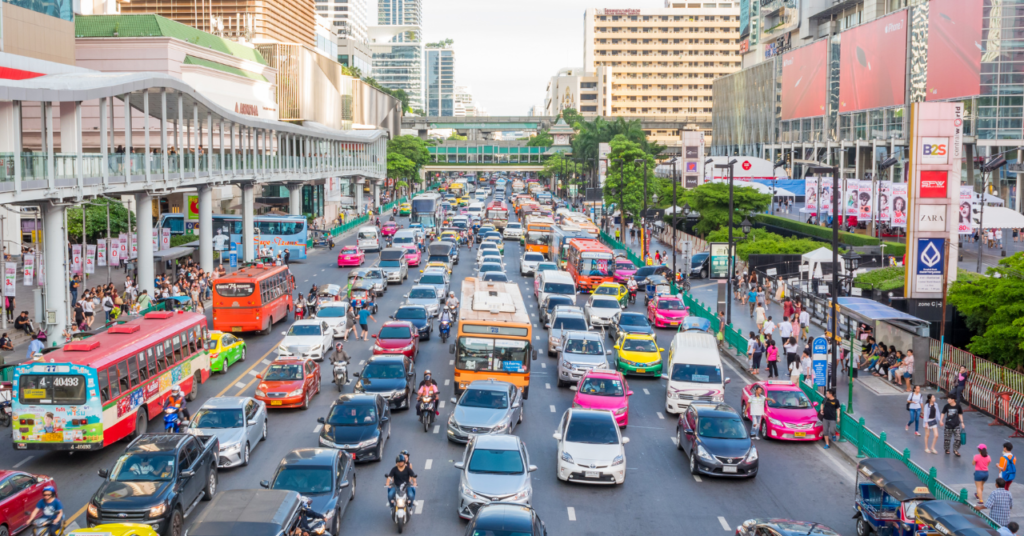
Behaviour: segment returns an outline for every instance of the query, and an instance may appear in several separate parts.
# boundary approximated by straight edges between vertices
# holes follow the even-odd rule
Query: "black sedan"
[[[323,425],[320,432],[319,443],[322,447],[339,449],[355,457],[355,461],[381,461],[385,443],[390,435],[390,424],[391,414],[387,403],[379,394],[346,394],[340,396],[329,408],[327,417],[318,418],[318,423]]]
[[[367,361],[362,371],[353,374],[358,380],[354,386],[354,393],[371,393],[381,395],[392,409],[409,408],[415,392],[415,384],[416,376],[414,363],[410,358],[401,354],[381,354],[372,357]]]
[[[467,527],[466,534],[473,535],[479,534],[498,535],[546,536],[547,532],[545,524],[531,507],[513,503],[493,502],[480,507],[476,514],[470,521]]]
[[[784,536],[839,536],[839,534],[828,527],[818,523],[791,520],[787,519],[752,519],[744,522],[738,527],[735,534],[739,536],[757,536],[765,534]]]
[[[652,275],[660,275],[667,278],[672,277],[672,271],[667,265],[661,265],[641,266],[631,277],[639,284],[642,289],[645,279]]]
[[[432,318],[425,306],[419,305],[405,305],[398,308],[395,314],[390,317],[391,319],[409,322],[416,328],[419,335],[420,340],[429,340],[432,332]]]
[[[688,455],[690,474],[698,475],[702,474],[715,476],[755,478],[759,467],[757,450],[752,444],[750,435],[743,423],[738,412],[728,405],[702,402],[693,402],[679,418],[676,431],[677,447]]]
[[[340,534],[341,519],[355,495],[356,479],[353,462],[350,455],[334,449],[315,448],[296,449],[285,456],[279,464],[272,480],[264,480],[259,483],[264,488],[294,491],[310,499],[312,510],[325,516],[325,520],[330,529],[330,534]]]
[[[607,329],[609,337],[613,340],[618,340],[621,333],[655,334],[647,318],[643,313],[622,311],[624,312],[617,314],[614,322]]]

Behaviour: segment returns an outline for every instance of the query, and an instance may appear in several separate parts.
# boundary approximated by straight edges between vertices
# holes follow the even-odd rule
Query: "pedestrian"
[[[814,385],[814,378],[813,361],[810,352],[810,350],[805,348],[803,352],[800,360],[801,372],[804,377],[805,381],[809,381],[810,385]]]
[[[823,425],[822,436],[824,440],[824,449],[830,448],[830,442],[833,436],[837,434],[837,427],[840,417],[840,404],[835,395],[835,390],[831,389],[826,392],[826,396],[819,408],[819,412]]]
[[[953,445],[953,451],[956,457],[960,457],[959,448],[961,444],[961,430],[965,428],[961,408],[953,394],[949,394],[947,403],[943,408],[941,412],[940,421],[944,426],[944,449],[947,456],[950,452],[950,444],[952,439]]]
[[[915,435],[920,436],[919,427],[922,402],[921,386],[915,386],[913,391],[908,395],[907,402],[907,409],[909,413],[909,420],[905,428],[906,431],[909,431],[909,427],[912,423],[915,428]]]
[[[751,422],[750,437],[757,440],[761,439],[760,434],[761,422],[764,415],[766,397],[762,386],[759,384],[754,387],[753,395],[748,398],[747,407]]]
[[[958,372],[957,381],[955,388],[955,395],[959,403],[964,403],[964,394],[966,390],[966,384],[969,379],[970,373],[964,365],[961,365]]]
[[[88,294],[83,298],[82,302],[85,318],[86,325],[91,328],[94,316],[94,308],[93,303],[90,296]]]
[[[283,261],[285,266],[289,265],[290,255],[290,248],[284,248]]]
[[[773,320],[773,316],[768,316],[767,321],[763,324],[762,328],[763,333],[769,338],[773,338],[774,332],[777,327]]]
[[[925,446],[926,453],[938,454],[935,445],[939,436],[938,427],[938,421],[939,413],[936,398],[934,394],[928,394],[923,410],[923,419],[925,422],[925,434],[924,438]]]
[[[78,300],[78,293],[80,286],[80,279],[77,274],[72,277],[69,288],[70,288],[71,300],[72,303],[76,303]]]
[[[985,444],[979,444],[977,448],[979,452],[973,457],[974,471],[974,480],[976,487],[976,491],[975,496],[979,501],[977,508],[984,508],[983,488],[989,477],[989,467],[991,459],[987,452],[987,448]]]
[[[766,355],[767,359],[768,375],[769,379],[779,377],[778,366],[778,350],[774,341],[769,337],[767,342]]]
[[[809,312],[805,309],[799,313],[799,321],[801,336],[802,340],[807,341],[809,340],[809,325],[810,321],[809,316]]]
[[[16,301],[15,296],[5,296],[5,311],[6,317],[8,322],[14,322],[14,310],[16,306]]]
[[[908,349],[906,357],[903,359],[903,363],[899,371],[904,381],[905,379],[906,391],[910,392],[913,373],[914,359],[913,351]]]
[[[986,502],[989,511],[988,516],[1000,526],[1005,526],[1008,524],[1013,501],[1012,495],[1008,490],[1004,489],[1005,481],[1001,478],[996,478],[996,489],[991,492]]]
[[[1000,470],[999,476],[1005,481],[1005,489],[1009,490],[1010,484],[1014,481],[1016,472],[1016,461],[1015,457],[1012,453],[1013,445],[1009,442],[1005,442],[1003,445],[1003,452],[1000,458],[998,466]]]
[[[749,306],[750,317],[754,318],[755,311],[756,305],[756,298],[757,294],[756,289],[753,285],[750,285],[744,303],[747,303]]]
[[[755,308],[754,315],[755,321],[759,334],[763,333],[763,329],[765,324],[766,318],[766,314],[764,306],[759,303]]]
[[[375,319],[372,315],[368,307],[365,307],[359,311],[359,324],[362,330],[363,339],[365,342],[368,338],[368,321],[371,320],[375,321]]]
[[[790,374],[793,375],[794,366],[796,368],[796,375],[799,375],[799,361],[798,354],[799,346],[795,338],[789,335],[788,337],[783,339],[783,345],[786,355],[787,370],[790,370]]]
[[[356,307],[351,304],[346,309],[346,322],[347,328],[343,337],[343,340],[347,341],[349,333],[355,330],[357,340],[360,336],[357,324],[358,316],[356,312]]]
[[[1019,523],[1011,521],[1005,526],[999,528],[997,532],[1001,536],[1017,536],[1020,528]]]
[[[790,320],[788,315],[784,315],[782,321],[776,326],[779,331],[780,340],[787,341],[793,335],[792,323]]]

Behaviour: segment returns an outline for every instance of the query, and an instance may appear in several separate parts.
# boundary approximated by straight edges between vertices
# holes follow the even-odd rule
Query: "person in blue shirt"
[[[55,492],[55,488],[51,486],[46,486],[43,491],[43,499],[38,502],[29,519],[27,525],[31,526],[33,521],[37,518],[43,519],[48,522],[45,534],[48,536],[55,536],[61,525],[63,518],[63,508],[61,503],[56,497]]]
[[[33,356],[36,352],[40,351],[44,348],[43,337],[37,337],[32,340],[28,345],[27,354],[26,358],[31,360]]]
[[[359,323],[361,328],[364,341],[368,340],[368,321],[371,320],[376,321],[368,307],[365,307],[358,312],[359,319]]]

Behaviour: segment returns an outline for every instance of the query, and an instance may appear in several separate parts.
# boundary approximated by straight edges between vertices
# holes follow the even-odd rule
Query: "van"
[[[382,249],[383,239],[382,234],[378,228],[374,226],[366,226],[359,228],[357,236],[357,247],[362,251],[373,251],[378,252]]]
[[[568,272],[562,271],[545,270],[536,276],[536,285],[535,292],[538,299],[538,303],[544,303],[545,299],[548,295],[562,295],[567,296],[575,300],[575,296],[577,291],[574,280]]]
[[[669,377],[666,392],[666,412],[674,414],[682,413],[694,401],[722,402],[724,398],[724,386],[731,381],[728,377],[723,379],[723,368],[715,336],[711,333],[696,331],[688,331],[676,334],[669,349],[668,361],[670,365],[664,373]]]

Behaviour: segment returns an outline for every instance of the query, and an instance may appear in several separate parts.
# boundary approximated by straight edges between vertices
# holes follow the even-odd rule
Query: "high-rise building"
[[[316,6],[317,14],[327,19],[342,40],[347,38],[363,42],[367,40],[367,0],[316,0]]]
[[[610,103],[611,84],[613,68],[600,66],[597,72],[585,72],[583,68],[564,68],[549,80],[546,92],[545,101],[542,107],[543,115],[556,116],[564,109],[571,108],[583,115],[592,117],[598,115],[611,116]]]
[[[681,130],[699,130],[711,136],[712,82],[716,79],[739,70],[741,59],[739,52],[739,3],[730,1],[711,4],[667,0],[664,9],[587,9],[584,22],[584,73],[592,73],[598,89],[608,87],[609,91],[599,93],[593,104],[584,104],[582,86],[580,106],[595,106],[600,115],[656,118],[678,123],[680,128],[648,131],[648,138],[662,144],[679,146]]]
[[[372,61],[372,72],[375,79],[386,88],[405,91],[409,98],[410,107],[416,110],[425,110],[424,60],[425,56],[422,40],[422,0],[378,0],[378,25],[369,27],[368,32]]]
[[[286,43],[316,46],[316,13],[314,0],[221,0],[199,3],[189,0],[136,0],[132,2],[119,2],[120,12],[124,14],[155,14],[228,39],[256,43]]]
[[[422,28],[423,24],[422,11],[422,0],[378,0],[378,25],[387,26],[414,26]],[[420,42],[421,38],[418,31],[414,32],[411,31],[396,35],[393,39],[394,42]]]
[[[456,112],[454,116],[467,117],[487,116],[487,112],[475,100],[470,88],[466,86],[456,86],[454,94],[455,108]]]
[[[454,115],[455,90],[454,83],[455,59],[455,51],[448,42],[430,44],[426,45],[426,105],[425,112],[427,116],[440,116],[449,117]]]

